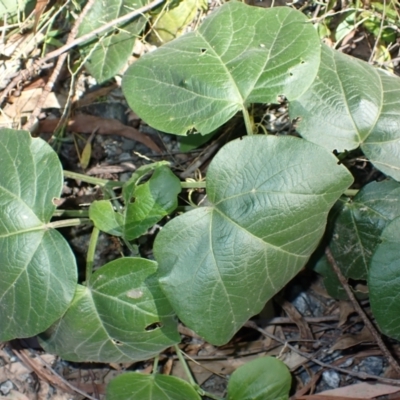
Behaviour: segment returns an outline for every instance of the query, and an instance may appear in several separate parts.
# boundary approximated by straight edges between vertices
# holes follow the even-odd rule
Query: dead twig
[[[337,371],[363,380],[370,379],[397,386],[400,386],[400,380],[395,379],[391,379],[369,374],[362,372],[357,372],[334,366],[335,365],[325,363],[320,361],[310,354],[303,352],[299,350],[295,347],[291,345],[286,341],[258,327],[256,323],[252,321],[248,321],[244,326],[252,328],[259,332],[263,335],[272,339],[282,344],[291,350],[295,352],[305,358],[323,367],[328,369],[332,369]]]
[[[394,370],[400,375],[400,367],[398,363],[390,353],[387,347],[383,341],[380,334],[365,313],[358,302],[345,277],[336,262],[328,245],[325,249],[325,254],[329,263],[337,276],[352,304],[354,308],[357,312],[369,330],[376,341],[380,349]]]
[[[9,94],[17,85],[21,81],[21,77],[24,76],[32,77],[35,73],[42,65],[47,63],[51,59],[58,57],[62,54],[79,45],[89,41],[101,34],[116,27],[116,26],[124,23],[155,8],[164,2],[166,0],[154,0],[146,5],[109,22],[87,34],[75,39],[71,42],[48,54],[44,57],[36,61],[33,66],[21,71],[10,83],[4,90],[0,98],[0,107]]]
[[[48,81],[45,86],[38,102],[35,108],[31,114],[27,123],[25,124],[24,129],[32,132],[35,122],[38,117],[49,94],[52,91],[59,76],[62,68],[69,53],[62,53],[59,58],[56,65]],[[78,33],[79,26],[80,26],[83,20],[95,2],[95,0],[89,0],[83,9],[70,32],[67,39],[67,45],[71,43],[75,38]]]

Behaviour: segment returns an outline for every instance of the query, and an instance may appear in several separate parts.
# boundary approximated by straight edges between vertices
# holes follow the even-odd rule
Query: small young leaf
[[[227,400],[263,400],[267,399],[280,400],[287,400],[289,397],[289,393],[291,385],[291,376],[289,371],[285,364],[273,357],[262,357],[249,362],[237,369],[232,375],[228,384],[228,393]]]
[[[147,19],[143,17],[139,17],[121,26],[117,27],[115,31],[102,38],[98,38],[81,48],[81,53],[84,58],[92,51],[90,56],[85,65],[91,75],[93,75],[98,82],[101,83],[113,77],[120,71],[127,61],[132,52],[136,38],[144,27]],[[95,1],[79,28],[79,32],[78,37],[91,32],[102,25],[126,14],[136,8],[142,7],[146,2],[145,0],[137,0],[134,5],[132,1],[124,0],[109,0],[105,1]]]
[[[308,140],[325,147],[331,151],[336,150],[340,152],[360,147],[366,156],[379,170],[395,179],[400,181],[400,159],[398,155],[400,151],[400,111],[400,100],[397,94],[400,90],[400,79],[384,71],[378,70],[367,63],[333,50],[323,45],[322,54],[322,59],[318,75],[313,84],[305,94],[290,104],[290,114],[291,118],[301,117],[298,129],[301,135]]]
[[[106,396],[107,400],[135,400],[139,399],[154,400],[200,400],[200,397],[192,386],[188,382],[176,377],[156,374],[150,375],[146,375],[134,372],[129,372],[112,379],[107,387]]]
[[[250,103],[276,103],[279,95],[283,95],[292,100],[302,95],[314,80],[320,61],[320,44],[317,32],[301,12],[285,7],[277,7],[270,9],[249,6],[239,2],[230,2],[221,6],[208,17],[197,31],[188,33],[142,57],[130,67],[124,76],[122,86],[129,105],[143,119],[152,126],[162,131],[183,135],[194,128],[203,134],[210,133],[232,117],[237,111],[242,110]]]
[[[337,199],[352,182],[352,178],[346,168],[337,164],[337,159],[323,148],[298,138],[255,135],[233,141],[224,146],[210,164],[207,175],[207,194],[210,205],[196,209],[175,218],[166,225],[156,237],[154,253],[159,265],[160,283],[175,311],[184,323],[211,343],[219,345],[226,343],[248,318],[260,311],[266,302],[300,271],[316,247],[324,231],[328,212]]]
[[[55,209],[53,199],[60,196],[63,182],[61,165],[57,155],[47,143],[40,139],[32,139],[29,132],[4,129],[0,130],[0,266],[1,270],[0,293],[0,342],[18,337],[27,337],[36,335],[46,329],[64,313],[72,299],[75,291],[77,279],[77,270],[74,255],[64,238],[55,230],[46,225],[50,220]]]
[[[400,253],[399,249],[400,237],[400,217],[393,220],[383,231],[381,237],[381,242],[377,247],[375,252],[371,260],[368,279],[368,283],[370,294],[371,309],[381,330],[384,334],[397,340],[400,340],[400,261]]]
[[[87,361],[102,362],[124,362],[144,360],[153,357],[166,348],[180,341],[174,314],[167,300],[161,291],[155,273],[157,269],[157,263],[149,260],[138,258],[122,258],[111,262],[102,267],[92,275],[87,287],[78,286],[74,300],[64,316],[46,332],[40,336],[42,346],[49,352],[57,354],[67,360],[79,362]]]
[[[180,181],[171,171],[167,166],[162,165],[157,167],[148,182],[137,185],[139,179],[135,180],[133,184],[130,180],[123,188],[123,197],[125,201],[125,208],[123,214],[114,211],[111,202],[107,201],[96,201],[92,203],[89,212],[90,217],[97,228],[103,231],[116,236],[121,236],[128,240],[132,240],[144,234],[150,228],[164,217],[174,211],[177,206],[177,196],[181,190]]]

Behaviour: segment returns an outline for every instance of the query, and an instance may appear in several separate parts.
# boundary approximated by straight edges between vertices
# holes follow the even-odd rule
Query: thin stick
[[[252,328],[256,330],[265,336],[270,338],[280,343],[296,353],[309,360],[325,368],[332,369],[345,374],[356,377],[363,380],[370,379],[376,380],[384,383],[391,384],[396,386],[400,386],[400,380],[395,379],[391,379],[378,376],[372,375],[366,373],[353,371],[342,368],[329,364],[322,362],[315,358],[311,355],[303,352],[299,350],[295,347],[291,345],[286,341],[258,327],[254,321],[248,321],[244,326]]]
[[[40,69],[41,66],[50,60],[57,57],[71,49],[85,42],[89,41],[99,35],[111,29],[115,28],[116,25],[122,24],[128,21],[153,9],[163,3],[166,0],[155,0],[140,8],[115,19],[85,35],[75,39],[70,43],[68,43],[37,61],[32,67],[21,71],[4,90],[0,99],[0,105],[2,104],[8,95],[17,85],[21,81],[21,77],[26,76],[32,76],[35,70]]]
[[[31,131],[37,118],[38,117],[49,94],[52,91],[59,76],[62,68],[68,55],[69,54],[65,52],[60,56],[52,73],[48,81],[45,86],[41,95],[34,109],[29,118],[28,122],[25,124],[24,129]],[[89,0],[83,9],[70,32],[67,39],[67,45],[73,42],[78,32],[79,27],[84,19],[88,12],[95,2],[95,0]]]
[[[72,390],[77,393],[78,393],[88,399],[93,400],[99,400],[94,397],[86,393],[70,383],[53,369],[50,364],[45,361],[37,352],[36,354],[37,358],[45,365],[47,369],[53,373],[58,379]]]
[[[384,343],[380,334],[372,323],[369,319],[366,314],[361,307],[352,291],[345,277],[336,262],[328,245],[325,249],[325,254],[329,263],[336,274],[340,282],[345,290],[347,295],[352,303],[353,306],[369,330],[376,341],[380,349],[394,370],[400,375],[400,367],[397,361],[393,357]]]

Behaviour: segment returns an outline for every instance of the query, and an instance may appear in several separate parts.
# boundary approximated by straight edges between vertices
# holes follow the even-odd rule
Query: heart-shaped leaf
[[[94,222],[97,228],[110,234],[117,236],[121,236],[128,240],[132,240],[144,234],[150,228],[164,217],[174,211],[177,206],[177,196],[181,191],[181,187],[179,179],[175,176],[167,166],[163,165],[157,167],[149,180],[146,183],[130,185],[131,180],[123,189],[123,196],[125,200],[125,208],[123,214],[114,211],[113,207],[110,201],[97,201],[92,203],[89,211],[90,217]]]
[[[91,75],[93,75],[98,82],[101,83],[113,77],[123,68],[132,52],[137,35],[141,32],[146,23],[145,17],[139,17],[121,26],[117,27],[115,31],[104,37],[98,38],[80,49],[83,56],[89,57],[85,65]],[[145,0],[136,1],[134,5],[132,1],[126,0],[108,0],[106,1],[95,1],[79,27],[79,37],[87,34],[109,22],[128,13],[135,8],[139,8],[146,4]]]
[[[262,357],[251,361],[240,367],[232,374],[228,384],[228,393],[227,400],[263,400],[267,399],[282,400],[287,400],[289,397],[289,393],[291,385],[291,376],[289,371],[285,364],[273,357]]]
[[[292,118],[301,117],[298,129],[303,137],[332,151],[336,150],[340,152],[354,149],[360,146],[367,158],[381,171],[397,180],[400,180],[400,160],[398,156],[400,149],[400,100],[397,94],[400,89],[400,79],[385,72],[376,69],[366,63],[333,50],[324,45],[322,52],[322,58],[319,73],[313,84],[305,94],[291,103],[290,114]]]
[[[377,247],[375,252],[371,260],[368,279],[368,283],[370,294],[371,309],[382,332],[387,335],[397,340],[400,340],[400,255],[399,247],[400,237],[400,218],[395,218],[383,231],[381,237],[381,242]]]
[[[70,361],[123,362],[144,360],[153,357],[166,348],[180,341],[175,317],[170,305],[160,289],[156,275],[157,265],[154,261],[138,258],[122,258],[104,265],[91,276],[88,287],[78,286],[74,300],[64,316],[46,332],[41,337],[42,346],[49,352],[57,354]]]
[[[61,166],[57,155],[46,142],[40,139],[31,139],[29,132],[4,129],[0,131],[0,268],[1,272],[0,289],[0,340],[4,341],[18,337],[27,337],[35,335],[46,329],[63,314],[74,296],[77,278],[75,259],[65,239],[48,224],[55,209],[53,200],[60,195],[63,182]]]
[[[218,8],[206,19],[198,30],[182,36],[175,40],[144,56],[132,65],[124,75],[122,86],[129,105],[143,119],[152,126],[166,132],[184,135],[193,128],[204,134],[210,133],[232,117],[237,111],[245,109],[249,103],[262,103],[277,102],[278,96],[283,95],[292,100],[302,95],[314,80],[320,61],[320,46],[318,34],[302,13],[286,7],[278,7],[271,9],[252,7],[239,2],[230,2]]]
[[[363,280],[367,279],[369,263],[372,255],[380,239],[380,234],[389,222],[400,215],[400,184],[392,180],[388,180],[381,182],[373,182],[363,187],[353,200],[348,199],[340,202],[335,211],[335,217],[333,215],[331,240],[329,244],[333,255],[345,276],[357,280]]]
[[[225,145],[211,163],[207,175],[207,194],[211,205],[197,209],[175,218],[162,229],[155,241],[154,254],[159,263],[160,283],[178,316],[187,325],[215,345],[226,343],[248,318],[261,310],[267,300],[275,294],[302,268],[317,245],[324,231],[328,212],[337,199],[352,182],[352,178],[346,168],[337,164],[337,159],[323,148],[294,137],[248,136]]]
[[[112,380],[107,387],[106,396],[108,400],[135,400],[139,399],[154,400],[200,400],[201,398],[190,384],[177,377],[157,374],[150,375],[146,375],[134,372],[131,372],[120,375]]]

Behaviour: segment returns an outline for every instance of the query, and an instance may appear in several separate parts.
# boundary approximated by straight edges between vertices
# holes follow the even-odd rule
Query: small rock
[[[4,396],[8,395],[13,388],[13,383],[9,380],[6,381],[0,384],[0,391]]]
[[[338,388],[340,383],[340,377],[338,373],[336,371],[332,370],[327,370],[322,373],[322,378],[327,385],[333,389]]]

